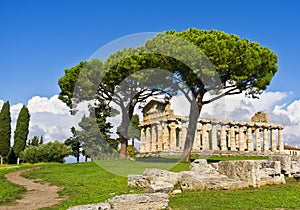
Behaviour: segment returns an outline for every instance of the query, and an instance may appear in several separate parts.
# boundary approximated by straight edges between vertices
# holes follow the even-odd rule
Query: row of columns
[[[278,151],[281,152],[284,150],[283,136],[282,134],[283,126],[274,124],[264,123],[253,123],[234,121],[223,122],[219,121],[213,121],[205,119],[200,119],[196,130],[193,148],[195,152],[203,150],[215,150],[246,151],[265,151],[270,150],[274,152]],[[187,131],[188,124],[183,121],[159,121],[150,125],[144,125],[141,129],[141,136],[140,151],[141,153],[163,151],[179,151],[183,149]],[[252,137],[254,133],[255,138]],[[261,131],[262,133],[262,139],[261,136]]]

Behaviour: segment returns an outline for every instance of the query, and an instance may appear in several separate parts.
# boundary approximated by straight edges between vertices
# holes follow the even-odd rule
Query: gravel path
[[[15,203],[10,206],[0,206],[0,210],[32,210],[50,206],[58,204],[64,199],[58,197],[58,192],[62,188],[55,186],[51,186],[48,184],[42,184],[34,182],[34,180],[23,178],[20,174],[28,171],[40,169],[40,167],[36,167],[5,174],[5,178],[13,183],[24,186],[27,191],[23,197],[15,201]]]

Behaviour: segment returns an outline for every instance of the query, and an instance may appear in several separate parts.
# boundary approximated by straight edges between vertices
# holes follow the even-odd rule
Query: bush
[[[64,162],[64,158],[69,155],[72,154],[72,150],[70,146],[66,146],[65,144],[58,141],[53,141],[55,142],[50,142],[46,144],[42,144],[37,146],[30,146],[28,147],[21,153],[20,158],[22,161],[30,163],[47,162],[58,162],[62,163]]]

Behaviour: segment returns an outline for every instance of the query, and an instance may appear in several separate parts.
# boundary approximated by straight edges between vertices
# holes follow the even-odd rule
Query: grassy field
[[[123,176],[119,176],[102,169],[98,164],[91,162],[86,163],[74,164],[44,164],[48,167],[38,170],[24,173],[24,176],[31,178],[41,178],[43,182],[50,182],[51,184],[64,187],[64,189],[60,192],[60,196],[69,198],[59,205],[47,209],[66,209],[70,206],[101,202],[113,196],[128,193],[140,193],[140,189],[127,188],[127,178]],[[185,192],[178,195],[170,196],[170,207],[173,209],[277,209],[300,209],[300,182],[292,179],[288,179],[288,183],[284,185],[262,187],[258,189],[248,189],[232,191],[199,191]],[[3,179],[3,174],[17,169],[13,168],[2,170],[0,169],[0,205],[21,195],[24,189],[10,184]],[[112,168],[116,167],[116,169],[122,170],[123,167],[128,168],[132,167],[132,171],[141,170],[137,165],[145,166],[137,161],[125,161],[117,163],[111,163]],[[186,163],[180,163],[169,170],[176,171],[188,170],[190,164]],[[207,162],[213,162],[228,159],[224,157],[210,157]],[[230,159],[245,159],[241,157],[236,158],[230,157]],[[134,167],[129,164],[136,164]],[[248,157],[247,159],[257,159]],[[119,164],[121,163],[122,167]]]

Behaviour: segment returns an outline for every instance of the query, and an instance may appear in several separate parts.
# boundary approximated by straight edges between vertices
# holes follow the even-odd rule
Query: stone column
[[[217,144],[217,128],[216,124],[212,124],[211,134],[212,144],[212,150],[219,150],[219,148]]]
[[[245,141],[244,134],[244,130],[242,126],[240,126],[239,129],[239,151],[245,151]]]
[[[151,150],[151,138],[150,127],[147,127],[146,130],[146,144],[145,149],[146,147],[146,152],[150,152]]]
[[[236,151],[235,136],[235,130],[234,126],[231,126],[230,129],[230,150],[232,151]]]
[[[145,147],[146,141],[145,143],[146,139],[145,132],[145,128],[141,128],[141,132],[140,143],[140,153],[144,153],[145,151]]]
[[[170,148],[170,136],[168,126],[169,125],[165,124],[163,130],[163,146],[164,144],[163,149],[163,151],[168,151]]]
[[[170,149],[171,151],[175,151],[176,149],[176,127],[177,127],[175,123],[173,121],[170,126],[171,129],[170,134]]]
[[[282,130],[280,127],[278,130],[278,137],[279,151],[281,153],[283,153],[284,149],[283,135]]]
[[[208,135],[207,130],[207,126],[206,124],[202,124],[202,138],[203,150],[208,150],[209,148]]]
[[[265,128],[263,130],[263,148],[264,146],[263,151],[268,151],[269,150],[268,135],[268,130],[269,129]]]
[[[187,127],[186,123],[182,123],[182,127],[181,129],[180,136],[179,145],[180,149],[183,149],[184,147],[185,142],[187,133]]]
[[[253,142],[252,129],[253,128],[249,127],[247,129],[247,149],[248,151],[252,151],[255,149],[253,149],[254,147]]]
[[[157,143],[157,149],[158,151],[162,151],[163,137],[163,129],[161,124],[158,124],[157,127],[157,135],[158,133],[157,140],[158,140]]]
[[[151,144],[152,142],[151,147],[151,151],[153,152],[157,151],[157,136],[156,125],[153,125],[151,129],[151,135],[152,133],[151,138]]]
[[[276,152],[276,142],[275,129],[272,128],[270,132],[271,140],[271,150],[274,152]]]
[[[221,130],[220,145],[222,151],[227,150],[226,137],[226,126],[224,125],[221,126]]]
[[[239,139],[240,141],[239,133],[237,132],[235,132],[235,142],[236,150],[239,150]]]
[[[260,129],[258,128],[256,128],[255,133],[256,138],[255,136],[256,140],[256,151],[261,151],[261,147],[260,134]]]

